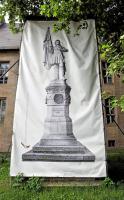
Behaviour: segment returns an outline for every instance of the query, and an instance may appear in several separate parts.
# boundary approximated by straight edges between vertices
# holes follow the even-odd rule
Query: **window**
[[[112,84],[112,76],[106,74],[107,72],[107,67],[108,69],[107,62],[105,61],[101,61],[102,73],[103,79],[105,84]]]
[[[7,62],[0,62],[0,77],[6,72],[9,67],[9,63]],[[6,75],[1,78],[0,79],[0,84],[6,84],[8,79],[8,72]]]
[[[111,108],[110,99],[112,98],[107,98],[109,99],[105,99],[105,108],[106,116],[106,120],[107,124],[112,123],[114,121],[115,117],[114,109]]]
[[[108,140],[108,147],[114,147],[115,145],[115,140]]]
[[[0,122],[1,124],[4,120],[5,113],[6,105],[6,98],[0,98]]]

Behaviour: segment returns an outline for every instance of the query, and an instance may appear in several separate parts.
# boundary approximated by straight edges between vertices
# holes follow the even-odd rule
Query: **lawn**
[[[110,180],[106,181],[102,181],[102,184],[98,186],[83,186],[79,187],[75,186],[65,187],[44,187],[44,181],[41,182],[40,187],[39,186],[39,180],[41,179],[33,178],[31,179],[26,181],[21,177],[16,177],[15,180],[11,180],[9,176],[9,161],[6,160],[1,162],[0,167],[0,200],[124,200],[124,184],[121,182],[116,182],[116,184],[115,184]],[[37,189],[39,191],[34,191]]]

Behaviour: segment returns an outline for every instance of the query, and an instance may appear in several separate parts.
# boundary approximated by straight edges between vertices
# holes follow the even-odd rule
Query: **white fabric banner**
[[[56,22],[46,21],[27,21],[24,28],[21,46],[19,71],[19,75],[16,98],[15,107],[13,131],[11,159],[11,163],[10,172],[11,176],[15,176],[19,173],[23,173],[26,176],[59,177],[106,177],[106,168],[105,145],[103,121],[100,88],[98,57],[95,24],[94,20],[83,21],[79,36],[74,36],[75,31],[79,23],[75,22],[71,22],[71,34],[64,33],[66,31],[53,32],[53,24]]]

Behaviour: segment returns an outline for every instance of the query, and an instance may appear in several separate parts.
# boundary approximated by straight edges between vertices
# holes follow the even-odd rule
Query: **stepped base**
[[[22,156],[22,160],[25,161],[49,161],[54,162],[58,161],[65,162],[72,162],[85,161],[89,162],[91,161],[95,161],[95,157],[93,153],[90,151],[84,146],[79,142],[75,140],[75,143],[73,140],[73,146],[66,145],[68,144],[60,145],[64,142],[61,141],[61,143],[57,145],[57,143],[58,142],[53,141],[56,143],[56,145],[49,145],[49,142],[47,143],[41,140],[39,143],[34,146],[32,150],[28,152],[23,154]],[[43,142],[41,146],[41,141]]]

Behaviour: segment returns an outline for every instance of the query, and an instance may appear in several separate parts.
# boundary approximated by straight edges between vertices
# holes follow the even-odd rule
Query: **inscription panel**
[[[64,117],[65,116],[65,112],[64,108],[54,108],[53,111],[53,117]]]

